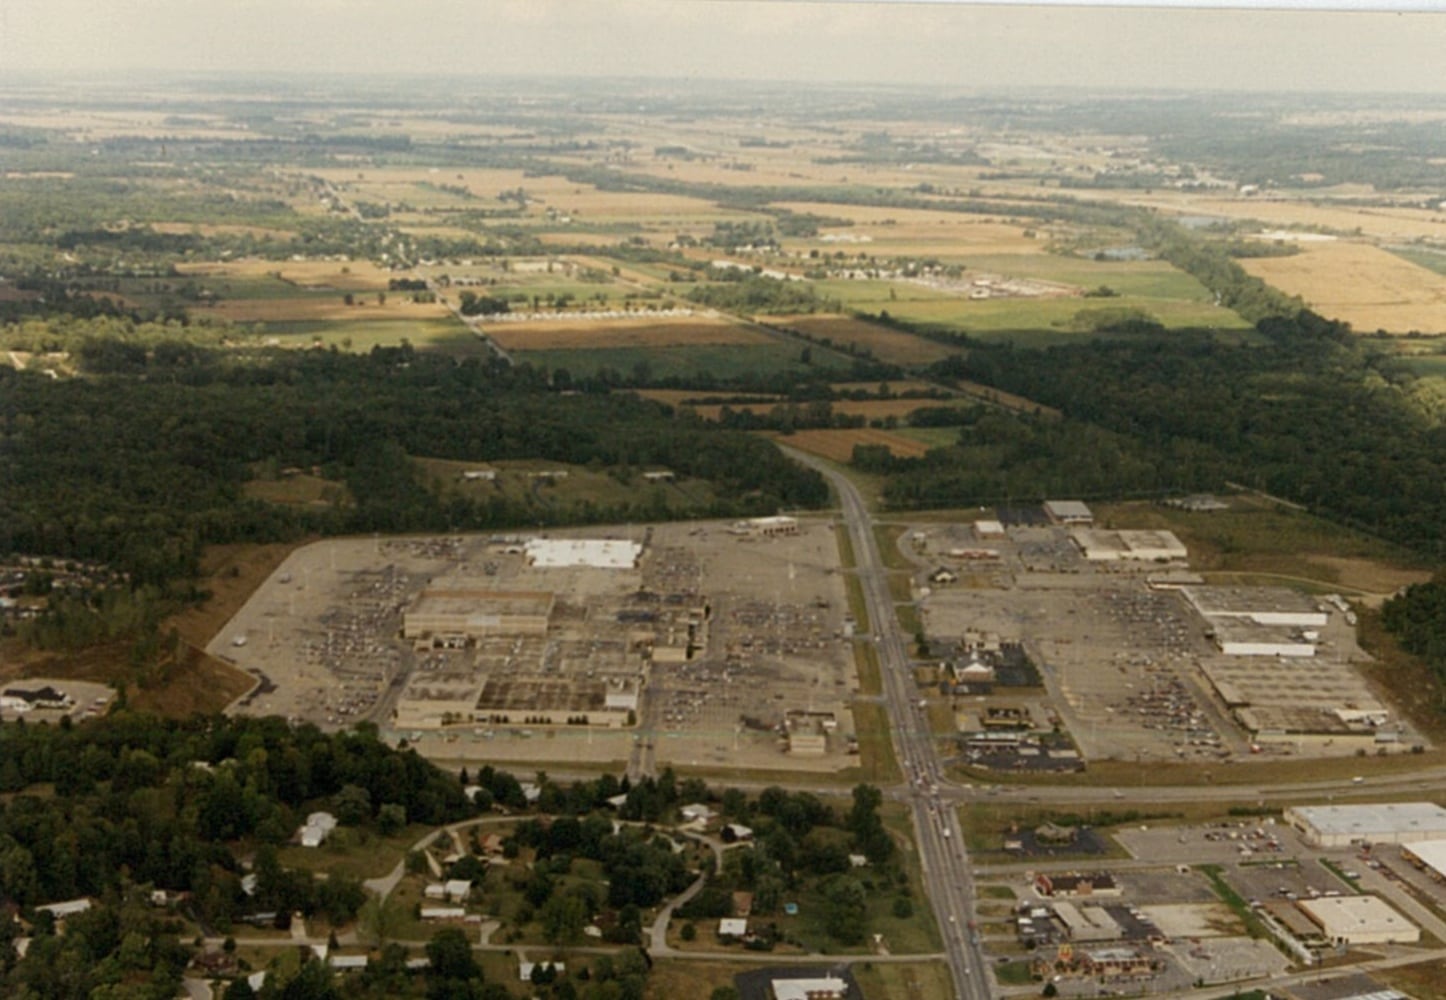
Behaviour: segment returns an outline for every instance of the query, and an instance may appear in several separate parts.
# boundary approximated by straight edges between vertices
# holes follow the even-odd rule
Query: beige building
[[[1335,946],[1394,943],[1414,943],[1420,940],[1420,929],[1376,896],[1359,895],[1300,900],[1297,905],[1320,930],[1322,936]]]

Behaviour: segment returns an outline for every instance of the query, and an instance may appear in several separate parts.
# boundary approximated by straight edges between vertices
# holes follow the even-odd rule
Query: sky
[[[462,0],[0,0],[0,72],[41,70],[69,75],[165,69],[187,71],[587,76],[908,84],[976,90],[1025,86],[1149,89],[1446,93],[1446,0],[1322,0],[1338,9],[1300,9],[1301,0],[1276,0],[1275,9],[1264,9],[1264,0],[1217,0],[1213,6],[1059,5],[890,0]]]

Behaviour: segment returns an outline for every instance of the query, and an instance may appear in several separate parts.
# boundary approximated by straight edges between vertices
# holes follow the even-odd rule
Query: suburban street
[[[792,457],[827,477],[838,495],[852,543],[856,567],[878,652],[885,706],[888,712],[893,745],[909,791],[904,797],[912,812],[922,864],[924,883],[940,929],[957,996],[965,1000],[985,1000],[995,994],[975,926],[973,880],[965,847],[954,817],[953,801],[942,798],[941,778],[943,774],[921,703],[915,696],[909,655],[897,621],[885,570],[872,528],[872,519],[860,493],[848,478],[811,456],[785,448]]]

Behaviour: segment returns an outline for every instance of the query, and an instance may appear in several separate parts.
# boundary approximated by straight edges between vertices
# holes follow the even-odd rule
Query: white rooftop
[[[1433,839],[1415,842],[1409,845],[1410,853],[1441,876],[1446,877],[1446,839]]]
[[[1432,802],[1410,802],[1355,805],[1297,806],[1293,812],[1323,834],[1347,834],[1360,837],[1394,835],[1402,832],[1438,830],[1446,834],[1446,810]]]
[[[1406,938],[1411,938],[1418,933],[1418,928],[1393,908],[1377,897],[1368,895],[1300,899],[1297,905],[1311,915],[1326,935],[1335,938],[1384,933],[1399,933]]]
[[[606,539],[533,539],[526,542],[525,553],[528,563],[539,568],[563,568],[582,567],[612,569],[626,569],[635,567],[642,550],[641,544],[633,541]]]
[[[830,975],[824,977],[791,979],[776,979],[772,981],[773,992],[776,1000],[810,1000],[817,997],[842,997],[846,995],[847,984],[843,979]]]
[[[719,920],[718,931],[719,936],[730,936],[741,937],[747,934],[747,918],[723,918]]]

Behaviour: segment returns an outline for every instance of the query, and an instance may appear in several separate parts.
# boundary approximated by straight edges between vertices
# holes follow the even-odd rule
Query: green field
[[[282,347],[309,347],[315,344],[358,353],[367,353],[375,347],[395,347],[407,342],[418,349],[435,350],[462,356],[487,356],[490,352],[486,345],[457,320],[449,318],[384,320],[275,322],[262,324],[243,324],[248,329],[261,327],[263,339],[276,338]]]
[[[1429,250],[1400,247],[1385,247],[1392,253],[1410,262],[1428,269],[1440,274],[1446,274],[1446,253]]]

